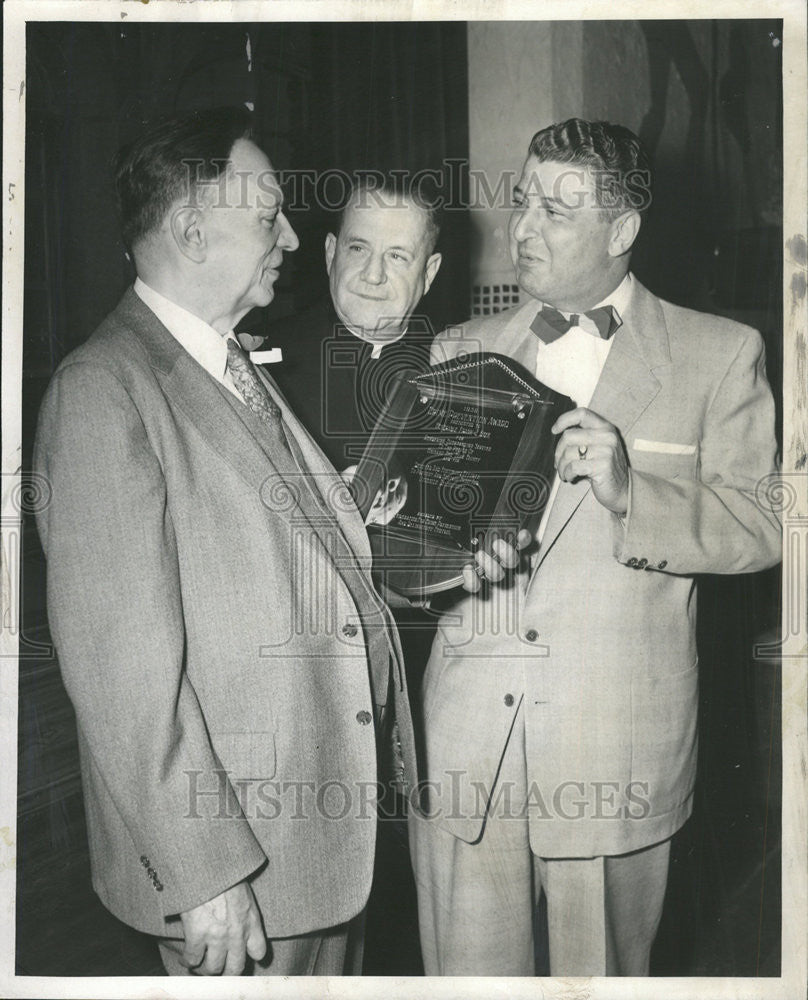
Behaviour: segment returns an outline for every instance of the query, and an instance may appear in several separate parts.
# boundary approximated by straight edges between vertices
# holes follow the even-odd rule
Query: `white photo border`
[[[348,0],[152,0],[9,0],[4,4],[3,113],[2,505],[0,512],[2,539],[2,619],[0,623],[0,862],[0,996],[8,997],[142,998],[147,997],[233,998],[235,986],[230,979],[147,977],[40,977],[15,975],[15,840],[16,836],[19,561],[14,558],[21,520],[15,501],[20,488],[23,291],[26,21],[176,22],[514,20],[705,19],[705,7],[694,0],[627,0],[618,8],[607,0],[373,0],[359,4]],[[765,0],[752,6],[742,0],[715,0],[709,7],[710,18],[783,18],[784,245],[783,250],[784,359],[783,411],[784,415],[783,476],[793,498],[784,534],[783,653],[783,707],[782,968],[777,978],[535,979],[337,978],[323,979],[240,978],[237,989],[240,997],[405,997],[409,1000],[503,996],[535,1000],[542,997],[689,1000],[693,997],[788,1000],[804,996],[808,979],[808,825],[806,821],[808,757],[808,617],[805,600],[808,581],[808,391],[806,222],[808,155],[806,63],[806,11],[804,0]]]

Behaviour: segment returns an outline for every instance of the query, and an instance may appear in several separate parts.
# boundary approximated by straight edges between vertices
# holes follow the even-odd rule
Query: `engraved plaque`
[[[520,527],[536,530],[548,499],[554,475],[555,436],[549,431],[560,414],[574,406],[570,399],[544,386],[515,361],[495,353],[470,354],[396,381],[351,482],[358,507],[367,523],[374,557],[374,570],[391,589],[407,597],[424,596],[460,585],[463,565],[472,562],[480,544],[489,545],[496,536],[514,537]]]

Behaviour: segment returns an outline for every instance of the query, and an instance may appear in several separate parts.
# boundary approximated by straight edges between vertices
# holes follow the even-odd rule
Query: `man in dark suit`
[[[439,230],[435,205],[416,188],[390,179],[383,186],[357,185],[344,207],[337,233],[328,233],[325,240],[325,262],[329,277],[330,298],[294,318],[281,321],[272,328],[272,343],[281,345],[283,360],[268,369],[317,442],[337,469],[344,470],[357,462],[380,413],[394,378],[426,367],[433,335],[428,319],[416,311],[438,272],[442,256],[435,251]]]
[[[270,161],[250,137],[249,114],[237,109],[198,113],[166,123],[137,140],[116,165],[124,235],[134,260],[138,279],[91,337],[60,364],[43,402],[35,449],[36,468],[52,484],[52,502],[38,520],[48,564],[48,617],[66,686],[76,711],[94,887],[106,907],[123,921],[158,938],[165,967],[172,973],[224,974],[339,974],[346,970],[349,936],[365,906],[371,885],[376,827],[377,735],[395,714],[407,780],[415,782],[410,721],[398,636],[370,576],[371,557],[365,527],[341,480],[269,379],[256,370],[232,333],[242,315],[271,301],[283,254],[298,247]]]
[[[621,126],[574,119],[543,129],[533,137],[516,191],[509,233],[511,253],[524,300],[520,306],[436,337],[433,362],[481,350],[503,353],[578,405],[557,420],[556,476],[530,561],[526,559],[509,587],[459,601],[439,625],[423,687],[429,804],[412,825],[424,957],[427,974],[532,976],[536,905],[540,892],[546,896],[551,975],[645,975],[665,896],[670,838],[691,814],[696,765],[697,657],[695,639],[696,575],[749,572],[775,565],[782,549],[778,519],[757,488],[776,468],[773,400],[765,375],[763,343],[757,332],[743,325],[663,302],[629,273],[630,256],[651,192],[649,165],[637,137]]]

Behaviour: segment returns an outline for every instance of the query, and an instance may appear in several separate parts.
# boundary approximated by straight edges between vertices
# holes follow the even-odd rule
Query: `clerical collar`
[[[373,338],[346,323],[342,320],[340,320],[345,329],[354,336],[366,343],[372,345],[371,358],[376,359],[380,356],[382,349],[401,340],[406,335],[407,327],[396,337],[379,340]]]

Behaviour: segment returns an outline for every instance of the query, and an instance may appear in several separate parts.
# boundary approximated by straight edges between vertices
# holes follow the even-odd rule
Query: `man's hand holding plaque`
[[[524,528],[519,530],[514,545],[503,539],[496,539],[491,546],[491,554],[482,549],[475,554],[475,563],[463,566],[463,588],[472,594],[480,590],[483,578],[499,584],[505,577],[508,571],[515,569],[519,561],[519,552],[528,547],[533,539],[531,532]]]
[[[474,561],[462,566],[462,587],[470,593],[479,592],[483,579],[497,584],[502,581],[507,573],[518,565],[520,552],[529,546],[534,536],[526,529],[520,529],[515,539],[495,538],[491,544],[489,553],[483,543],[474,554]],[[400,476],[386,481],[378,490],[365,517],[365,523],[369,526],[381,526],[390,522],[406,501],[407,488]],[[349,485],[352,481],[358,466],[352,464],[340,473]]]

